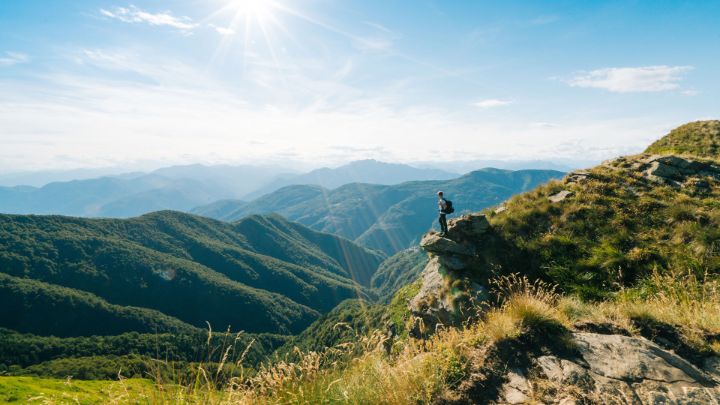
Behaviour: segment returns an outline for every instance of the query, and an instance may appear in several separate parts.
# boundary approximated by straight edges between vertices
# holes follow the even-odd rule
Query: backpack
[[[449,214],[453,213],[455,211],[451,200],[445,200],[446,206],[444,213]]]

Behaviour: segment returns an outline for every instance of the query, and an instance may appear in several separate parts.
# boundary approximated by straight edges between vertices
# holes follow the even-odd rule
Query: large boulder
[[[430,253],[438,255],[453,255],[472,256],[475,254],[475,250],[471,245],[463,243],[463,244],[457,242],[447,237],[442,237],[436,233],[430,233],[423,236],[420,245],[424,250]]]
[[[565,388],[569,396],[559,395],[554,403],[576,399],[581,396],[604,402],[642,404],[669,403],[691,403],[695,404],[716,403],[720,397],[719,374],[711,369],[702,370],[676,354],[663,348],[652,342],[641,337],[612,334],[608,335],[584,332],[573,332],[572,341],[577,350],[577,357],[565,358],[550,354],[538,357],[534,362],[534,370],[527,374],[509,373],[501,394],[505,403],[522,403],[532,397],[532,384],[527,384],[522,381],[529,374],[545,378],[557,386]]]

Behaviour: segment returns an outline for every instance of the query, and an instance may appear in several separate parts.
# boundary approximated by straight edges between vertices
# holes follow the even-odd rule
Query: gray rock
[[[530,394],[531,388],[527,378],[520,373],[512,370],[507,375],[507,381],[503,386],[502,391],[503,403],[512,404],[521,404],[526,403],[529,399],[528,395]]]
[[[459,256],[451,255],[445,255],[441,256],[438,256],[441,265],[446,269],[458,271],[466,268],[467,266],[466,262]]]
[[[449,324],[453,311],[447,295],[447,291],[442,273],[446,272],[437,257],[432,257],[426,266],[421,275],[422,282],[420,290],[408,303],[408,308],[414,316],[418,317],[424,320],[425,324],[434,328],[437,323]]]
[[[590,173],[586,171],[582,170],[584,171],[577,171],[569,173],[565,178],[565,183],[581,183],[585,181],[590,177]]]
[[[568,190],[563,190],[547,198],[553,203],[557,203],[563,201],[567,198],[573,195],[573,192]]]
[[[448,228],[448,236],[454,240],[474,240],[484,235],[490,227],[490,225],[485,215],[481,214],[469,214],[453,220],[449,221]]]
[[[465,244],[461,244],[447,237],[442,237],[436,233],[427,233],[422,239],[420,243],[421,247],[426,251],[435,254],[451,254],[467,256],[471,256],[475,255],[475,249],[471,245]]]
[[[463,316],[454,305],[452,292],[448,288],[446,278],[448,271],[440,257],[434,256],[430,260],[421,274],[421,287],[417,294],[408,301],[408,308],[414,317],[420,319],[425,330],[435,330],[438,324],[449,326],[457,324],[462,320]],[[476,300],[482,300],[487,298],[487,291],[482,285],[475,283],[470,283],[469,291],[464,292]],[[419,337],[423,335],[411,331],[415,337]]]
[[[674,185],[679,185],[689,177],[710,177],[720,181],[720,167],[711,163],[707,163],[672,155],[653,155],[641,160],[636,168],[642,171],[643,176],[653,181]]]
[[[604,400],[619,399],[627,403],[715,403],[720,397],[720,390],[711,372],[701,370],[677,355],[643,338],[620,335],[605,335],[592,333],[576,332],[573,336],[580,355],[579,359],[561,359],[554,356],[541,356],[536,361],[537,368],[550,380],[565,385],[571,385],[579,388],[587,393],[593,393]]]

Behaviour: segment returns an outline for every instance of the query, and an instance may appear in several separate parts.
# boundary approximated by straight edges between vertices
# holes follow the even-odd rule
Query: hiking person
[[[441,229],[440,237],[442,237],[446,235],[448,231],[447,220],[446,215],[454,212],[451,201],[445,199],[442,191],[438,191],[437,196],[438,194],[439,221]]]

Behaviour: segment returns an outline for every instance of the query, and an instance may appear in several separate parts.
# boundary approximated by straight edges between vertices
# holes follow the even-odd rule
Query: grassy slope
[[[585,297],[602,297],[623,286],[630,286],[656,269],[660,271],[690,271],[700,274],[704,272],[717,273],[720,268],[720,258],[714,253],[717,249],[716,242],[720,237],[720,183],[709,179],[710,189],[703,193],[690,186],[678,188],[656,184],[644,178],[631,165],[641,157],[627,157],[590,169],[588,180],[578,183],[551,182],[532,191],[512,198],[506,205],[508,210],[496,215],[488,212],[495,233],[492,239],[483,243],[488,267],[499,265],[507,272],[517,271],[542,277],[559,285],[566,291],[577,293]],[[560,203],[551,203],[547,197],[561,190],[569,190],[575,194]]]
[[[93,404],[109,403],[111,401],[118,403],[146,402],[150,399],[147,394],[152,392],[153,385],[152,381],[141,379],[132,379],[120,381],[70,381],[63,379],[43,379],[32,377],[0,377],[0,403],[15,404],[39,404],[54,403]]]
[[[660,139],[647,148],[646,153],[657,154],[674,154],[689,155],[708,158],[716,158],[720,157],[720,121],[716,120],[709,121],[699,121],[686,124],[675,129],[666,136]]]

